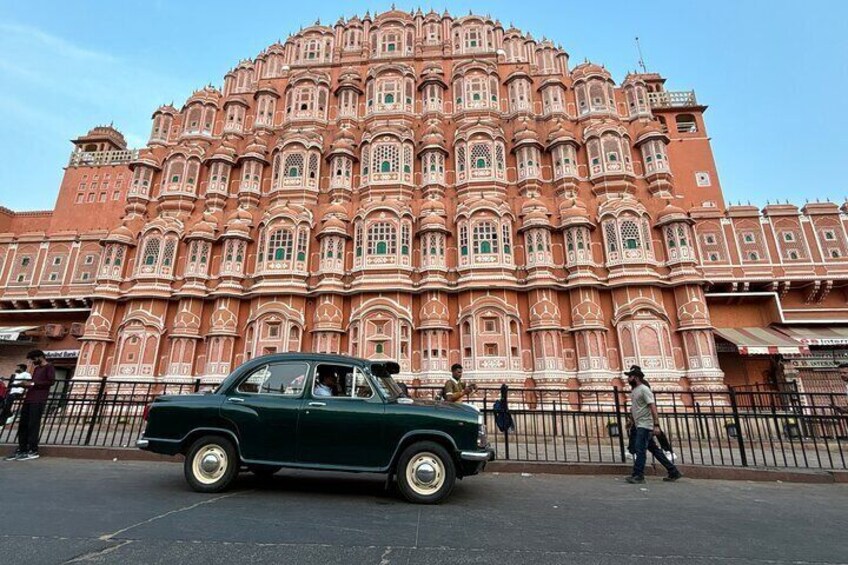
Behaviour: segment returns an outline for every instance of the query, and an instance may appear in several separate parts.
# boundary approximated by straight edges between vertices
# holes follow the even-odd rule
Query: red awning
[[[805,345],[830,346],[839,346],[848,345],[848,328],[840,327],[784,327],[782,326],[777,329],[789,337]]]
[[[776,354],[793,355],[800,355],[809,354],[809,349],[806,345],[771,328],[757,327],[745,327],[741,328],[717,328],[713,331],[722,338],[734,344],[738,349],[740,355],[772,355]]]

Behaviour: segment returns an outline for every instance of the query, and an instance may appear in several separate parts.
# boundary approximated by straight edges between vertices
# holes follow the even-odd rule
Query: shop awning
[[[13,341],[18,340],[20,334],[30,330],[36,329],[39,326],[0,326],[0,341]]]
[[[809,349],[806,345],[771,328],[757,327],[743,327],[741,328],[717,328],[713,331],[722,338],[734,344],[738,349],[740,355],[771,355],[775,354],[794,355],[809,354]]]
[[[782,326],[777,329],[789,337],[805,345],[828,346],[839,346],[848,345],[848,328],[836,327],[784,327]]]

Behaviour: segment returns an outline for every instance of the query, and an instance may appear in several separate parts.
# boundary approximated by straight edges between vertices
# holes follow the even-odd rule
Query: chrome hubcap
[[[212,484],[218,481],[225,473],[228,467],[228,460],[226,452],[218,445],[213,444],[204,446],[195,455],[192,462],[193,474],[198,481],[204,484]]]
[[[439,491],[444,484],[445,478],[445,468],[440,458],[435,454],[428,452],[422,452],[414,456],[409,462],[406,469],[406,474],[407,482],[413,491],[420,495],[427,496],[431,495]]]

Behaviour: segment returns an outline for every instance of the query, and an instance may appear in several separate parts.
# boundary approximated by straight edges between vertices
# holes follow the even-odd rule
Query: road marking
[[[98,539],[102,541],[110,541],[115,537],[137,527],[148,524],[171,515],[191,510],[200,506],[214,503],[224,499],[236,496],[244,492],[253,492],[251,491],[244,491],[240,492],[235,492],[204,500],[192,505],[169,511],[108,534],[99,537]]]
[[[64,564],[68,564],[80,562],[103,556],[113,552],[125,546],[134,542],[136,540],[125,540],[100,550],[87,553],[64,562]]]

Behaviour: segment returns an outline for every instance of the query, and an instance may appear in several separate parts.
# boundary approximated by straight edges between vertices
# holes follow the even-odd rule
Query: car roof
[[[300,352],[294,352],[290,353],[281,353],[269,354],[257,357],[251,361],[273,362],[278,361],[290,361],[294,360],[303,361],[312,361],[332,363],[357,364],[378,364],[382,361],[371,361],[364,359],[345,355],[320,353]]]

